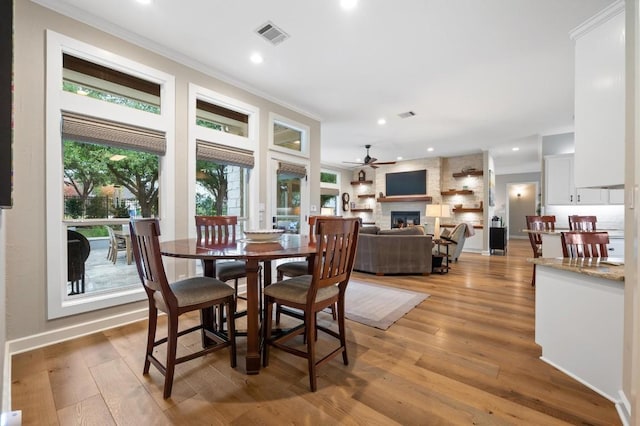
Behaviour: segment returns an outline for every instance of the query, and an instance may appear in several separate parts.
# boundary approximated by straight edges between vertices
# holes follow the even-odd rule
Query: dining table
[[[195,238],[164,241],[160,245],[162,255],[175,258],[198,259],[203,260],[203,272],[205,276],[216,277],[215,264],[216,260],[231,259],[246,261],[247,308],[246,353],[246,374],[259,374],[261,362],[261,347],[262,343],[260,329],[262,308],[259,304],[261,290],[260,285],[260,264],[262,264],[264,286],[270,285],[272,277],[271,261],[279,259],[302,257],[313,259],[316,251],[316,245],[308,236],[296,234],[283,234],[271,241],[254,241],[246,239],[242,239],[230,244],[207,244]],[[203,323],[208,327],[212,327],[215,322],[212,311],[202,311]],[[203,345],[211,344],[206,339],[203,333]]]

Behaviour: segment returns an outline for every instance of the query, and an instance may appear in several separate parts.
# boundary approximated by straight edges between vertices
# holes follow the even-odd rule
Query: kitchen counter
[[[580,258],[576,259],[556,258],[538,258],[531,260],[536,266],[535,303],[535,341],[542,349],[541,359],[576,379],[615,403],[619,403],[619,397],[622,386],[622,362],[624,318],[624,266],[605,263],[609,261],[616,262],[619,258]]]
[[[548,266],[552,268],[591,276],[615,281],[624,281],[624,266],[622,258],[533,258],[529,260],[536,265]]]

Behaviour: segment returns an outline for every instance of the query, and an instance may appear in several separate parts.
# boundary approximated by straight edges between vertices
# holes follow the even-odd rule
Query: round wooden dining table
[[[306,236],[295,234],[283,234],[276,241],[262,242],[254,242],[247,240],[239,240],[235,243],[226,245],[207,245],[194,238],[161,242],[161,253],[166,256],[171,257],[203,260],[204,272],[205,276],[215,277],[215,261],[219,259],[233,259],[246,261],[247,303],[247,336],[246,369],[247,374],[258,374],[260,369],[261,346],[259,293],[261,290],[259,284],[260,263],[263,264],[264,286],[271,284],[271,260],[298,257],[314,257],[316,250],[316,245]],[[214,325],[213,312],[203,312],[203,322],[208,325]],[[203,340],[203,345],[208,343]]]

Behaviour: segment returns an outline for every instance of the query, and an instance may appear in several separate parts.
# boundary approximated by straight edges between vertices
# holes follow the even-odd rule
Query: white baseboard
[[[45,332],[5,342],[4,361],[2,407],[2,412],[11,412],[11,358],[13,355],[90,334],[146,319],[148,318],[148,308],[144,308],[84,323]]]
[[[619,393],[620,398],[620,402],[616,404],[616,409],[618,413],[622,423],[625,426],[629,426],[631,423],[631,407],[630,403],[623,390],[622,389]]]
[[[602,390],[596,387],[577,376],[556,364],[543,356],[539,358],[546,363],[550,365],[567,375],[586,386],[595,392],[609,400],[615,404],[619,404],[621,401],[612,395],[610,395]]]

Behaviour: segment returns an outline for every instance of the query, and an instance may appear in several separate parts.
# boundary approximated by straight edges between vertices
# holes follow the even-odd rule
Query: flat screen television
[[[386,176],[386,196],[392,196],[417,195],[427,195],[427,169],[407,172],[387,173]]]

